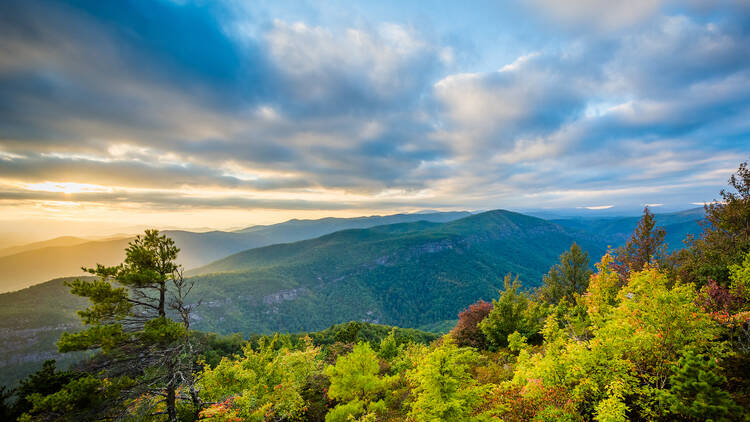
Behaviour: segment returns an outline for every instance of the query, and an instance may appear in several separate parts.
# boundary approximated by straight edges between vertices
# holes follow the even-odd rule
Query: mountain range
[[[473,215],[467,212],[399,215],[350,219],[293,220],[270,226],[257,226],[232,232],[206,232],[167,231],[181,249],[181,260],[199,265],[185,273],[196,283],[190,297],[200,303],[193,315],[193,328],[224,333],[239,332],[243,334],[319,330],[340,322],[356,320],[410,327],[445,329],[463,308],[479,299],[494,299],[506,273],[518,275],[525,288],[539,286],[543,274],[574,241],[590,253],[592,265],[609,247],[623,244],[637,223],[639,217],[607,218],[574,218],[549,221],[500,209]],[[69,294],[59,278],[0,296],[0,332],[4,339],[0,361],[1,383],[16,380],[48,358],[60,358],[53,344],[62,332],[81,327],[74,310],[84,308],[86,302]],[[57,272],[54,276],[74,275],[58,271],[97,263],[114,264],[120,262],[129,237],[109,240],[61,239],[0,258],[0,274],[10,274],[9,263],[23,257],[29,268]],[[669,242],[700,231],[701,210],[657,215],[657,222],[666,227]],[[79,357],[64,356],[63,364]],[[243,248],[249,244],[262,247]]]
[[[359,320],[409,327],[415,327],[455,317],[459,311],[480,298],[488,300],[496,296],[506,274],[517,274],[529,288],[538,285],[544,273],[573,242],[577,242],[596,259],[606,251],[605,244],[541,219],[499,209],[445,223],[420,222],[385,225],[368,229],[346,230],[309,240],[254,249],[236,254],[189,272],[196,284],[194,294],[204,301],[196,315],[196,327],[205,330],[249,333],[260,332],[318,330],[340,321]]]
[[[344,229],[373,227],[378,225],[418,221],[444,222],[467,216],[470,212],[435,212],[349,218],[327,218],[316,220],[292,220],[274,225],[254,226],[232,232],[219,231],[195,232],[176,230],[163,231],[181,248],[179,261],[186,269],[194,268],[243,250],[274,244],[290,242],[312,238]],[[82,266],[91,267],[98,263],[105,265],[115,265],[123,260],[125,247],[132,237],[122,237],[105,240],[88,240],[76,237],[68,236],[0,250],[0,293],[18,290],[52,278],[83,275]]]

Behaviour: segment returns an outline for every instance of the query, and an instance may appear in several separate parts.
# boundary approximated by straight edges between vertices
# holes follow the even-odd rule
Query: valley
[[[557,257],[575,241],[596,261],[611,246],[619,246],[638,221],[637,217],[569,219],[550,221],[498,209],[473,215],[469,213],[406,214],[348,219],[295,220],[270,226],[257,226],[235,232],[194,233],[182,231],[167,231],[181,249],[180,259],[198,266],[185,273],[196,283],[190,298],[198,305],[192,315],[194,328],[225,334],[239,333],[245,336],[261,333],[317,331],[341,322],[353,320],[441,331],[449,330],[459,311],[479,299],[495,299],[507,273],[518,275],[525,289],[534,289]],[[16,292],[0,294],[0,329],[5,337],[0,363],[5,383],[17,380],[49,358],[61,359],[62,366],[79,358],[56,353],[55,343],[62,331],[76,331],[81,325],[74,311],[83,308],[86,302],[70,294],[60,277]],[[94,242],[62,238],[73,245],[45,246],[0,258],[2,274],[12,274],[7,268],[22,257],[28,262],[48,262],[42,267],[52,275],[64,275],[80,261],[92,266],[97,262],[111,265],[121,261],[128,238]],[[668,227],[686,228],[688,232],[697,233],[699,213],[691,212],[657,215],[657,220]],[[245,244],[278,243],[234,253]],[[199,266],[217,255],[221,259]],[[54,262],[65,263],[68,267],[54,266]]]

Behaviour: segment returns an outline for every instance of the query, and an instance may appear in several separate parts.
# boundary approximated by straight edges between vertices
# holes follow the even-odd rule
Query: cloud
[[[685,14],[700,17],[732,16],[730,17],[746,16],[750,8],[747,2],[743,0],[634,0],[626,2],[614,0],[575,0],[571,1],[539,0],[524,0],[527,10],[543,18],[545,23],[551,22],[568,31],[578,34],[613,36],[635,32],[647,27],[662,16]]]
[[[425,75],[440,65],[440,52],[407,28],[396,24],[382,24],[375,30],[349,28],[338,33],[317,27],[274,21],[260,39],[238,43],[209,12],[196,6],[162,6],[143,12],[153,19],[168,22],[164,28],[154,28],[128,10],[96,3],[86,6],[95,20],[69,9],[33,4],[28,11],[25,3],[18,3],[16,19],[8,21],[7,35],[1,45],[19,59],[8,63],[0,74],[0,108],[5,102],[7,111],[0,119],[6,153],[31,152],[103,157],[98,166],[123,175],[130,175],[129,168],[119,168],[128,157],[109,157],[120,147],[151,151],[183,162],[188,167],[168,169],[139,162],[132,165],[142,170],[134,180],[142,180],[168,170],[190,183],[203,180],[208,184],[251,184],[220,176],[225,166],[244,167],[249,173],[274,171],[295,174],[313,184],[348,187],[353,190],[375,190],[395,185],[420,189],[422,180],[408,180],[410,171],[425,175],[424,164],[439,160],[442,148],[424,137],[424,124],[414,117],[414,103],[426,81]],[[79,173],[91,176],[91,162],[78,159]],[[198,57],[190,56],[182,43],[195,41]],[[134,39],[124,26],[131,23],[145,35]],[[188,25],[192,30],[186,40],[173,40],[174,32],[185,31]],[[36,164],[27,161],[29,177],[34,177]],[[285,187],[286,182],[264,184],[264,188]],[[52,161],[47,176],[63,164]],[[266,85],[269,89],[252,89],[247,85]],[[106,29],[101,20],[111,23]]]
[[[484,191],[517,201],[530,194],[534,197],[546,196],[548,203],[556,203],[555,191],[575,200],[574,189],[588,190],[593,197],[597,190],[608,187],[626,201],[623,188],[659,186],[663,195],[706,195],[698,186],[711,180],[717,187],[723,183],[739,161],[745,159],[750,142],[747,137],[747,125],[720,125],[726,118],[734,118],[739,110],[750,110],[746,34],[737,31],[732,21],[702,24],[685,16],[656,18],[657,23],[647,31],[636,31],[616,43],[595,41],[572,49],[553,49],[525,55],[493,72],[449,75],[435,85],[436,97],[442,108],[444,124],[439,135],[448,144],[454,147],[472,174],[465,175],[465,183],[479,185]],[[650,196],[656,204],[665,199],[644,189],[641,201]],[[688,179],[696,186],[695,192],[687,192]]]
[[[614,207],[614,205],[601,205],[597,206],[588,206],[580,207],[578,208],[582,208],[590,210],[604,210],[609,209]]]
[[[307,113],[316,108],[319,112],[354,113],[364,111],[370,113],[383,109],[402,108],[413,104],[426,84],[427,76],[439,68],[441,59],[440,50],[422,39],[411,29],[397,24],[383,23],[374,31],[352,28],[348,28],[337,33],[325,28],[310,26],[301,22],[292,23],[276,20],[264,38],[267,43],[269,56],[281,75],[285,94],[291,97],[287,105],[293,108],[302,106]]]
[[[579,0],[564,2],[553,0],[528,0],[528,5],[553,20],[564,25],[585,25],[592,26],[599,30],[617,30],[634,25],[656,14],[664,2],[659,0],[633,0],[626,2],[614,0]]]
[[[185,163],[133,160],[122,160],[99,157],[80,158],[74,157],[38,155],[24,158],[17,158],[6,161],[0,169],[0,179],[13,180],[22,180],[28,183],[55,181],[59,183],[87,183],[91,181],[101,184],[121,187],[142,188],[177,189],[185,187],[222,188],[251,188],[256,190],[293,189],[309,187],[310,182],[301,177],[293,175],[279,175],[241,176],[241,172],[229,167],[225,168]],[[61,175],[65,182],[59,182]]]
[[[750,56],[746,8],[636,2],[628,5],[582,2],[564,8],[539,0],[534,11],[569,25],[589,22],[580,32],[539,23],[532,15],[525,24],[492,30],[535,34],[513,48],[521,52],[514,60],[496,61],[485,40],[455,40],[446,15],[431,22],[394,15],[332,22],[328,14],[315,15],[313,6],[277,16],[262,6],[238,13],[234,2],[76,2],[10,1],[0,19],[0,175],[5,201],[66,201],[74,184],[105,186],[103,192],[71,192],[76,200],[160,208],[187,206],[357,209],[385,207],[474,208],[663,203],[666,207],[711,199],[750,149]],[[42,186],[63,192],[30,189]],[[494,34],[478,26],[476,33]]]
[[[737,73],[746,73],[750,60],[750,47],[747,32],[728,23],[701,23],[686,16],[661,17],[652,28],[625,36],[613,61],[609,65],[610,71],[618,74],[619,78],[612,83],[620,82],[623,86],[618,89],[626,89],[640,96],[660,96],[693,87],[699,88],[703,85],[718,83]]]
[[[491,149],[501,162],[515,162],[523,155],[529,159],[535,159],[551,156],[559,151],[559,144],[565,142],[563,135],[557,135],[557,142],[548,142],[545,138],[560,128],[562,124],[578,115],[585,105],[586,93],[599,76],[591,72],[576,70],[581,67],[580,58],[537,53],[522,56],[495,72],[449,75],[435,84],[435,97],[439,103],[445,125],[444,135],[460,153],[487,158],[486,149]]]

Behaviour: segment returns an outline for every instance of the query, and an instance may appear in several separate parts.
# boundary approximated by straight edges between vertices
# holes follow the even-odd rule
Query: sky
[[[681,210],[714,200],[732,172],[750,156],[750,1],[572,1],[543,0],[497,1],[135,1],[72,1],[4,0],[0,6],[0,231],[6,239],[22,234],[103,234],[145,226],[199,228],[231,228],[301,218],[382,214],[423,210],[637,210],[648,204],[657,211]]]

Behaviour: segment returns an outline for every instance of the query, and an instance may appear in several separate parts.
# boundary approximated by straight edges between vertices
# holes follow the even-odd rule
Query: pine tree
[[[625,245],[619,248],[615,252],[616,262],[615,267],[620,275],[622,280],[626,280],[630,272],[636,272],[640,271],[647,265],[664,265],[666,256],[666,246],[664,243],[666,232],[664,228],[656,226],[654,214],[650,212],[649,208],[645,206],[643,214],[638,224],[630,238]]]
[[[88,298],[92,305],[78,312],[86,328],[78,333],[64,333],[58,343],[59,352],[66,352],[101,349],[101,353],[93,362],[93,371],[100,372],[106,377],[128,377],[135,380],[135,384],[122,399],[144,396],[151,399],[142,402],[158,404],[164,403],[165,411],[158,406],[154,412],[165,413],[169,422],[177,420],[177,388],[184,385],[190,400],[196,405],[199,397],[193,387],[195,354],[189,336],[190,312],[192,308],[183,301],[193,285],[183,278],[181,269],[174,263],[179,251],[172,240],[154,230],[147,230],[143,236],[137,236],[128,246],[124,263],[113,267],[98,266],[84,270],[96,276],[94,280],[78,279],[68,284],[73,294]]]
[[[708,359],[701,355],[696,355],[688,350],[680,359],[670,379],[671,387],[663,396],[671,412],[694,420],[728,421],[732,415],[740,411],[729,393],[722,388],[726,385],[726,378],[719,373],[719,368],[713,359]]]

